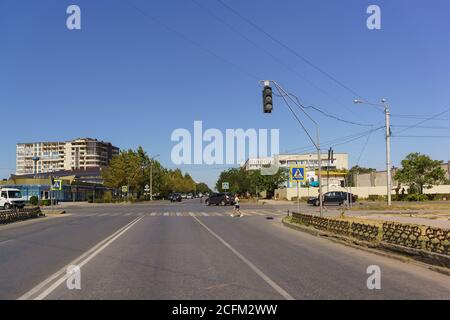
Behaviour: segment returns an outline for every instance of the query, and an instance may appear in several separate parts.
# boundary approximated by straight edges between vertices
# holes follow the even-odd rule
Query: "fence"
[[[41,211],[39,207],[35,207],[33,208],[29,208],[14,210],[16,209],[10,210],[1,210],[0,213],[0,224],[4,224],[11,223],[17,221],[24,220],[32,218],[36,218],[42,215]]]
[[[397,223],[395,222],[385,222],[381,227],[374,225],[356,222],[351,222],[331,218],[327,218],[292,212],[292,222],[314,227],[316,229],[321,230],[370,242],[381,242],[422,250],[448,255],[450,255],[450,229],[444,229],[429,227],[425,228],[418,225]]]

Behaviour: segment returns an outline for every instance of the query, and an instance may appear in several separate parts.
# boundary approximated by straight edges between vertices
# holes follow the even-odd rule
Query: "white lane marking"
[[[101,214],[97,215],[99,216],[106,216],[110,214],[108,213],[103,213]]]
[[[205,216],[210,216],[205,212],[201,212],[202,215]]]
[[[14,240],[9,239],[11,240],[0,241],[0,245],[3,244],[9,243],[10,242]]]
[[[157,213],[155,212],[153,212],[149,215],[152,216],[156,216]]]
[[[180,214],[182,213],[178,212],[176,214],[178,217],[182,215]]]
[[[212,235],[217,239],[224,245],[229,249],[245,263],[259,276],[276,291],[287,300],[294,300],[294,298],[286,291],[282,288],[265,274],[257,267],[240,253],[228,243],[208,227],[202,222],[198,218],[194,217],[194,219],[208,231]]]
[[[133,214],[134,213],[129,212],[131,213],[126,213],[125,216],[129,216]]]
[[[212,212],[212,214],[214,214],[216,216],[222,216],[223,214],[219,212]]]
[[[66,266],[64,267],[52,275],[30,290],[18,298],[17,300],[27,300],[34,296],[38,294],[33,300],[42,300],[58,287],[62,283],[66,280],[68,276],[66,272]],[[80,268],[101,252],[103,250],[107,247],[135,224],[140,221],[144,217],[140,217],[135,219],[106,238],[74,260],[66,265],[78,265]],[[56,280],[46,290],[42,291],[44,288],[54,280]],[[43,291],[40,293],[38,292]]]
[[[193,217],[195,217],[194,213],[193,212],[189,212],[189,215]]]
[[[169,212],[164,212],[164,216],[169,216]]]

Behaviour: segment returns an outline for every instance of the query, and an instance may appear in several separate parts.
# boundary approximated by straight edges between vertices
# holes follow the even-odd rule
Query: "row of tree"
[[[150,175],[152,175],[153,194],[157,194],[163,196],[167,196],[170,192],[193,193],[203,193],[210,192],[209,187],[204,183],[196,183],[188,173],[183,174],[180,169],[168,169],[164,167],[156,160],[149,157],[142,147],[138,147],[136,151],[131,149],[122,151],[110,161],[109,166],[102,170],[102,177],[106,186],[115,189],[119,189],[123,186],[128,186],[129,192],[139,198],[143,198],[145,186],[150,184]]]
[[[220,191],[227,191],[233,193],[255,195],[262,191],[266,191],[268,197],[273,196],[274,190],[282,186],[286,182],[288,175],[288,171],[282,167],[275,175],[262,175],[260,170],[246,170],[243,168],[232,168],[222,172],[221,173],[215,187]],[[229,182],[229,190],[222,190],[222,182]]]

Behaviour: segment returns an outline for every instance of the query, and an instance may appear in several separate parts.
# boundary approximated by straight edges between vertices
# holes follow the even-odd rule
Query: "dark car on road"
[[[180,193],[171,193],[168,198],[171,202],[180,202],[182,201],[182,197]]]
[[[232,194],[228,193],[212,193],[205,201],[206,206],[207,205],[233,205],[234,203],[234,197]]]
[[[334,204],[341,205],[346,203],[350,200],[352,202],[356,202],[357,198],[356,196],[350,193],[338,191],[334,191],[332,192],[328,192],[323,195],[323,204]],[[308,199],[307,203],[316,206],[320,206],[319,197],[312,197]]]

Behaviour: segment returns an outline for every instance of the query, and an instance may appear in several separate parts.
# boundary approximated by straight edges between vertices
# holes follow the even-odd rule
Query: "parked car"
[[[228,193],[213,193],[205,200],[205,204],[209,206],[212,205],[233,205],[234,203],[234,197],[232,194]]]
[[[356,196],[350,193],[339,191],[334,191],[332,192],[328,192],[323,195],[323,204],[334,204],[341,205],[347,202],[350,198],[347,197],[348,194],[351,198],[351,202],[356,202],[357,198]],[[316,206],[320,206],[319,197],[312,197],[308,199],[307,203]]]
[[[188,193],[186,196],[186,199],[193,199],[193,194],[192,193]]]
[[[171,193],[168,198],[171,202],[180,202],[182,201],[182,197],[180,193]]]
[[[21,192],[19,189],[9,188],[1,188],[0,191],[0,207],[1,207],[6,210],[13,208],[23,208],[25,205],[25,201],[22,196]]]

